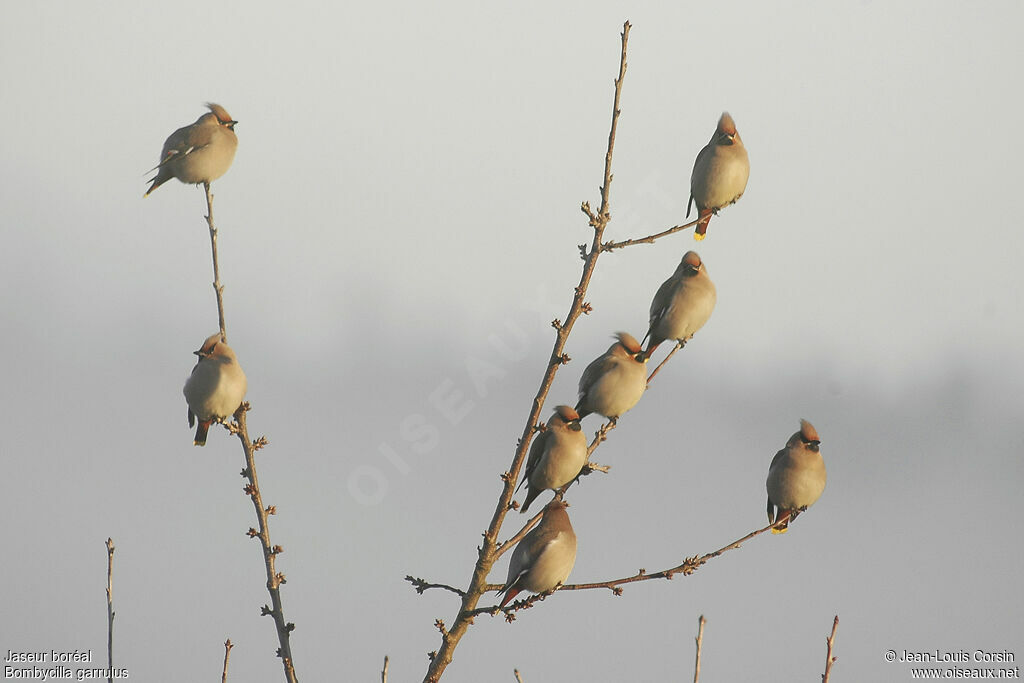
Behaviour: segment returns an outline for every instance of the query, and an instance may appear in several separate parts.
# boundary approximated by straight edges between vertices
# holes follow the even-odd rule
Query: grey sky
[[[710,323],[676,356],[594,457],[612,472],[587,478],[569,497],[580,550],[571,581],[599,580],[672,566],[763,526],[767,465],[804,416],[818,427],[830,478],[824,496],[784,537],[761,536],[686,578],[629,586],[619,599],[604,590],[558,594],[510,624],[482,616],[461,644],[444,681],[509,680],[518,666],[527,682],[579,680],[688,680],[697,616],[707,615],[702,680],[818,681],[833,614],[841,616],[833,681],[910,681],[909,665],[885,663],[885,650],[1011,650],[1023,658],[1021,389],[1024,376],[1018,200],[1021,184],[1020,3],[521,3],[505,8],[465,2],[335,7],[293,2],[287,13],[253,5],[7,4],[1,10],[0,297],[8,371],[0,397],[5,590],[0,651],[105,648],[105,538],[115,539],[116,659],[138,680],[197,680],[218,675],[225,637],[234,640],[230,680],[280,681],[258,546],[243,535],[254,515],[241,490],[241,451],[222,429],[212,430],[206,449],[192,448],[181,390],[199,344],[216,326],[202,192],[174,181],[141,200],[165,136],[218,101],[238,120],[239,150],[231,172],[214,184],[229,335],[249,378],[250,430],[271,440],[259,460],[279,561],[300,679],[375,680],[388,653],[393,681],[419,680],[439,639],[433,620],[452,621],[458,602],[439,591],[419,596],[402,580],[406,573],[463,586],[552,345],[551,319],[564,316],[581,266],[576,245],[590,239],[580,201],[597,204],[622,21],[633,22],[614,167],[612,240],[648,234],[683,221],[692,161],[728,109],[749,149],[752,173],[744,199],[714,219],[699,250],[719,291]],[[579,373],[620,328],[642,337],[651,296],[693,242],[689,232],[602,257],[588,297],[596,310],[578,323],[548,405],[573,402]],[[453,425],[429,398],[437,390],[463,392],[467,417]],[[377,504],[362,503],[349,486],[370,467],[384,479]],[[419,449],[402,435],[407,419],[436,428],[437,442]],[[480,386],[471,377],[482,362],[498,373]]]

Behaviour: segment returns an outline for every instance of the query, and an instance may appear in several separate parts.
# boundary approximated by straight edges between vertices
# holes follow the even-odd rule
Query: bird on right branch
[[[747,152],[733,120],[728,112],[722,112],[715,132],[708,144],[701,150],[696,159],[691,176],[691,190],[686,217],[688,218],[695,203],[700,221],[693,237],[699,241],[704,239],[711,216],[724,207],[736,202],[744,193],[750,170]]]
[[[577,551],[577,539],[562,501],[554,500],[546,506],[542,520],[514,548],[510,562],[506,583],[499,593],[505,593],[498,607],[504,607],[523,590],[539,593],[550,591],[566,581],[574,565]]]
[[[784,533],[795,518],[820,498],[826,486],[826,468],[819,449],[820,439],[814,426],[806,420],[801,420],[801,429],[790,437],[785,447],[776,454],[771,463],[766,483],[767,493],[767,511],[769,523],[774,525],[771,533]]]

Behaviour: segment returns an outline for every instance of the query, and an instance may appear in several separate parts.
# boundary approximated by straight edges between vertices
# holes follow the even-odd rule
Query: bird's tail
[[[205,446],[207,439],[208,431],[212,423],[212,420],[199,420],[194,440],[194,446]]]
[[[503,608],[518,595],[522,589],[512,586],[505,588],[505,595],[500,604],[499,605],[500,608]]]
[[[706,210],[700,213],[701,222],[697,226],[694,234],[694,238],[696,241],[700,241],[704,239],[713,212],[710,210]]]

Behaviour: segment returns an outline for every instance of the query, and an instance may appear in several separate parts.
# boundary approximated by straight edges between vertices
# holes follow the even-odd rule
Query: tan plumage
[[[574,565],[577,549],[577,539],[565,509],[565,503],[555,500],[546,506],[542,520],[517,544],[512,554],[506,583],[501,592],[505,594],[499,606],[504,607],[519,593],[524,590],[536,593],[544,593],[555,588],[567,579]]]
[[[180,128],[170,135],[164,143],[156,175],[144,197],[172,178],[177,178],[182,182],[188,184],[208,183],[222,176],[231,166],[237,147],[237,138],[233,129],[236,123],[221,105],[207,103],[210,112],[203,115],[193,124]]]
[[[801,429],[790,437],[785,448],[777,453],[771,463],[766,483],[767,493],[767,510],[769,523],[777,525],[771,532],[783,533],[797,516],[818,500],[825,488],[827,479],[825,465],[819,449],[820,440],[817,431],[807,420],[801,420]]]
[[[528,493],[520,512],[525,513],[535,498],[545,490],[556,490],[572,481],[580,472],[587,459],[587,440],[581,428],[579,415],[571,406],[559,405],[548,421],[545,428],[532,442],[523,479],[520,485],[527,484]]]
[[[662,284],[653,298],[650,309],[650,326],[646,337],[649,341],[645,354],[648,358],[662,342],[669,339],[678,341],[684,345],[709,319],[716,303],[716,290],[699,255],[693,251],[687,251],[672,276]]]
[[[182,389],[188,405],[188,418],[190,428],[199,420],[193,445],[201,446],[205,445],[209,428],[214,421],[220,422],[234,414],[241,404],[247,389],[247,380],[234,352],[223,340],[219,332],[206,339],[200,349],[194,353],[200,358]]]
[[[750,170],[747,152],[733,120],[728,112],[723,112],[711,140],[700,152],[696,158],[691,176],[691,191],[686,216],[689,217],[692,206],[696,204],[700,221],[694,234],[696,240],[703,240],[711,217],[724,207],[737,201],[744,193]]]
[[[604,354],[590,363],[584,371],[579,382],[579,400],[575,408],[581,418],[596,412],[613,421],[636,405],[647,387],[646,363],[648,359],[636,339],[628,333],[620,332],[614,336],[618,339]]]

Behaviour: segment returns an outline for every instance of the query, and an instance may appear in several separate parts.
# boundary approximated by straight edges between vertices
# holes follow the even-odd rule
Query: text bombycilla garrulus
[[[209,428],[214,421],[220,422],[233,415],[243,401],[247,388],[247,380],[234,352],[223,340],[219,332],[205,339],[201,348],[195,353],[200,358],[182,389],[188,405],[188,419],[190,428],[199,420],[193,445],[201,446],[205,445]]]
[[[682,346],[709,320],[716,303],[716,290],[699,255],[693,251],[687,251],[672,276],[662,284],[653,298],[650,309],[650,324],[646,339],[650,340],[644,355],[650,357],[658,346],[665,340],[677,340]]]
[[[618,339],[604,354],[590,363],[584,371],[579,382],[579,399],[575,409],[581,418],[596,412],[613,421],[636,405],[647,387],[646,363],[648,359],[636,339],[628,333],[620,332],[614,336]]]
[[[769,524],[775,524],[772,533],[783,533],[798,515],[819,499],[826,485],[826,469],[819,449],[820,441],[818,434],[812,424],[805,420],[801,420],[801,429],[790,437],[785,448],[777,453],[771,463],[766,483],[767,493],[767,509]]]
[[[514,548],[510,562],[506,584],[501,593],[505,594],[499,606],[504,607],[519,593],[524,590],[536,593],[544,593],[555,588],[567,579],[574,565],[577,551],[577,539],[565,509],[565,502],[554,500],[546,506],[542,520]]]
[[[203,115],[193,124],[180,128],[170,135],[164,143],[156,175],[144,197],[172,178],[176,178],[187,184],[209,183],[225,174],[232,163],[237,147],[237,138],[233,128],[237,124],[219,104],[207,103],[210,112]]]
[[[536,436],[531,445],[523,480],[520,485],[527,484],[527,495],[520,512],[525,513],[532,502],[540,493],[548,489],[557,490],[571,481],[579,474],[587,459],[588,444],[580,424],[580,416],[573,408],[560,404],[548,421],[544,430]]]
[[[703,240],[711,217],[720,209],[737,201],[744,193],[750,171],[748,155],[732,118],[727,111],[722,113],[712,140],[698,153],[691,176],[691,190],[686,217],[689,217],[693,204],[696,204],[701,221],[697,226],[694,236],[696,240]]]

